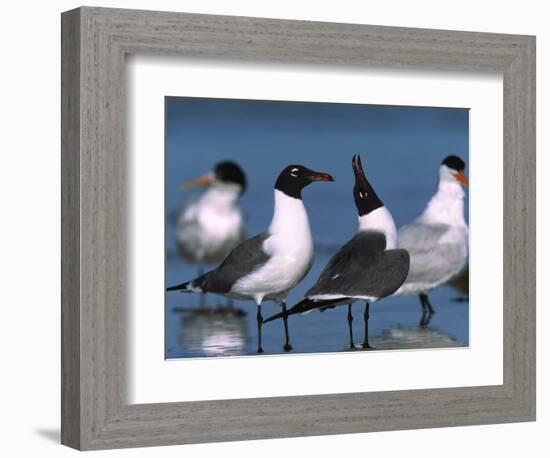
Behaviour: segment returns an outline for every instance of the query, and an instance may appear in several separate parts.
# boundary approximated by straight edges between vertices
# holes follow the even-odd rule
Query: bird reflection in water
[[[246,314],[236,309],[231,310],[223,309],[215,310],[195,310],[186,312],[181,316],[179,344],[184,352],[190,356],[233,356],[245,354],[248,337]]]
[[[458,341],[454,337],[444,334],[437,329],[426,326],[421,328],[396,326],[396,327],[384,330],[380,335],[372,338],[373,346],[378,350],[405,349],[432,348],[460,347],[465,345]]]

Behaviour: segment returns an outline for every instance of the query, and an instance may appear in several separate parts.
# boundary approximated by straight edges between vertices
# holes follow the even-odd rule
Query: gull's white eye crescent
[[[291,171],[291,175],[294,177],[298,177],[298,175],[299,169],[297,168],[293,168]]]
[[[367,193],[364,191],[360,191],[359,194],[361,198],[365,199],[367,197]]]

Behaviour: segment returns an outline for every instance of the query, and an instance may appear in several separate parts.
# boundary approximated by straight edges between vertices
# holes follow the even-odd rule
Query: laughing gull
[[[434,311],[428,299],[428,293],[434,288],[451,280],[465,268],[468,255],[468,226],[464,218],[464,205],[465,193],[461,185],[468,186],[468,180],[464,173],[465,162],[457,156],[452,155],[445,158],[439,168],[439,178],[437,190],[422,213],[414,220],[400,229],[398,234],[400,246],[408,250],[411,257],[411,267],[406,281],[396,294],[401,295],[419,295],[423,313],[421,325],[427,325]]]
[[[272,221],[267,231],[251,238],[237,246],[217,268],[193,280],[168,288],[168,291],[180,290],[186,292],[213,293],[236,299],[253,300],[257,303],[258,341],[258,353],[263,353],[261,333],[263,320],[261,312],[261,305],[264,300],[271,300],[282,306],[285,312],[287,293],[302,280],[310,269],[313,259],[313,243],[307,213],[302,200],[302,189],[314,181],[334,181],[329,174],[317,172],[300,165],[290,165],[281,172],[275,184],[274,195],[274,211]],[[285,335],[284,351],[291,351],[286,317],[284,321]]]
[[[190,203],[183,208],[178,219],[176,230],[176,241],[179,253],[188,261],[198,265],[198,276],[203,275],[203,264],[216,264],[220,262],[240,243],[245,239],[245,231],[243,213],[238,204],[238,199],[246,189],[246,177],[240,166],[231,161],[224,161],[216,164],[211,172],[194,180],[183,184],[181,188],[185,190],[198,186],[204,186],[209,187],[197,200]],[[204,294],[199,302],[204,306]]]
[[[267,319],[266,322],[298,313],[303,313],[316,309],[324,309],[343,304],[348,304],[348,322],[351,348],[356,348],[353,339],[352,323],[353,319],[351,308],[353,303],[358,300],[365,300],[364,322],[365,326],[365,334],[363,348],[371,348],[368,339],[368,324],[370,304],[395,292],[405,281],[409,268],[409,256],[406,250],[397,248],[397,231],[392,215],[386,208],[364,175],[360,158],[354,155],[352,164],[355,175],[355,183],[353,194],[359,217],[358,233],[334,255],[322,272],[316,284],[306,292],[304,299],[289,310],[275,315]]]

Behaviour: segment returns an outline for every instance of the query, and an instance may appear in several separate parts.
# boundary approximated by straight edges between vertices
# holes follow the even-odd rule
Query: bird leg
[[[257,305],[257,314],[258,334],[258,344],[257,353],[262,353],[264,352],[262,346],[262,327],[263,319],[261,311],[261,305]]]
[[[430,303],[427,294],[423,293],[419,295],[422,306],[422,315],[420,323],[420,328],[426,328],[430,323],[432,316],[435,312]]]
[[[352,309],[352,303],[348,304],[348,316],[347,314],[349,330],[350,344],[350,349],[356,349],[356,347],[354,343],[353,334],[353,328],[352,324],[353,320]]]
[[[425,302],[427,306],[429,312],[430,318],[435,312],[435,311],[432,306],[429,300],[429,299],[428,295],[425,295]]]
[[[423,316],[427,314],[426,305],[424,299],[426,296],[426,295],[422,293],[419,295],[419,299],[421,303],[422,310],[422,314]]]
[[[429,313],[429,315],[433,315],[435,312],[429,301],[427,294],[423,293],[422,292],[419,296],[421,303],[423,311],[423,313]]]
[[[431,319],[432,315],[428,312],[427,311],[423,311],[419,326],[421,327],[419,328],[425,328],[429,326]]]
[[[364,320],[365,328],[365,332],[364,341],[362,347],[366,349],[373,349],[369,343],[368,338],[368,330],[369,312],[369,308],[370,304],[367,300],[365,303]]]
[[[287,313],[286,300],[282,300],[283,317],[285,333],[285,343],[283,349],[286,353],[292,350],[292,347],[290,343],[288,328],[288,317]]]

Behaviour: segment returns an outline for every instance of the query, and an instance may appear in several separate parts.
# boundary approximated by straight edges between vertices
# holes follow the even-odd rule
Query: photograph
[[[169,359],[464,347],[469,347],[469,234],[468,217],[469,109],[314,102],[177,97],[166,96],[165,103],[165,358]]]

